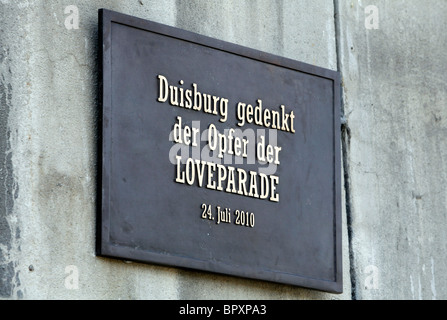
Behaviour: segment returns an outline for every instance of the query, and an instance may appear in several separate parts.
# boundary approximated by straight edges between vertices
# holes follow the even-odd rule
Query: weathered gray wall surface
[[[228,0],[127,0],[58,0],[0,0],[0,299],[302,299],[447,298],[446,281],[446,258],[442,255],[446,248],[447,178],[446,37],[447,6],[445,0],[411,1],[254,0],[250,1]],[[294,287],[164,267],[99,258],[94,255],[95,225],[97,117],[97,12],[98,8],[107,8],[327,68],[341,71],[343,78],[343,95],[346,124],[343,129],[344,181],[343,222],[344,294],[335,295]],[[66,29],[64,8],[73,4],[79,9],[80,29]],[[379,9],[379,29],[366,29],[364,8],[371,3]],[[72,280],[77,274],[80,278],[77,288]]]
[[[339,1],[339,58],[344,84],[344,108],[349,130],[345,130],[346,160],[349,188],[349,207],[353,285],[354,297],[361,299],[447,299],[447,293],[447,227],[447,36],[447,1],[389,1]],[[364,29],[365,7],[370,4],[376,5],[379,13],[379,29]]]
[[[323,1],[151,1],[147,0],[117,1],[15,1],[2,0],[0,4],[1,42],[1,93],[2,109],[0,128],[2,135],[0,149],[2,158],[1,257],[1,297],[32,299],[237,299],[309,299],[350,298],[350,280],[346,282],[345,295],[333,295],[294,287],[163,267],[124,262],[96,257],[94,249],[95,239],[95,224],[97,117],[97,55],[98,8],[105,8],[166,24],[261,50],[333,69],[337,66],[333,2]],[[69,5],[76,5],[79,10],[80,28],[76,30],[67,30],[64,23],[67,16],[63,10]],[[349,280],[349,260],[345,249],[345,273]],[[79,276],[78,289],[72,289],[76,284],[70,281]]]

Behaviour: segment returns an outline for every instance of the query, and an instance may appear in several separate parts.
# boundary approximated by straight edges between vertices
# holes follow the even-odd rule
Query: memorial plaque
[[[225,42],[157,23],[106,10],[100,10],[99,19],[102,132],[102,144],[99,151],[100,165],[97,229],[97,255],[199,270],[306,287],[337,293],[342,292],[341,234],[340,123],[340,80],[337,72]]]

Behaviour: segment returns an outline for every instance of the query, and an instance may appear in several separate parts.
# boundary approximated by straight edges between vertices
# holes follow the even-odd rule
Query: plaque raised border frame
[[[178,267],[273,282],[294,285],[334,293],[343,293],[342,262],[341,188],[340,114],[341,97],[340,76],[339,72],[327,69],[238,45],[158,23],[105,9],[99,9],[99,16],[99,58],[99,110],[97,163],[98,167],[97,184],[96,255],[101,256]],[[111,96],[111,23],[116,23],[174,38],[256,60],[261,62],[283,67],[320,77],[333,81],[333,118],[335,131],[333,135],[333,144],[335,153],[333,158],[334,172],[334,196],[333,200],[334,210],[334,255],[335,281],[330,281],[291,274],[265,272],[261,274],[253,274],[250,269],[242,266],[236,270],[230,266],[183,257],[166,255],[155,252],[142,252],[134,248],[108,243],[108,235],[110,222],[109,209],[110,203],[107,198],[108,174],[109,166],[106,160],[110,149],[110,141],[103,139],[106,135],[108,118],[112,107]]]

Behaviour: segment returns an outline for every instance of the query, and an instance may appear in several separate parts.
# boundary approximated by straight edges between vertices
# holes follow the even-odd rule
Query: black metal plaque
[[[100,10],[100,36],[102,135],[100,150],[99,206],[97,224],[97,255],[200,270],[300,286],[338,293],[342,292],[340,186],[340,80],[337,72],[303,63],[107,10]]]

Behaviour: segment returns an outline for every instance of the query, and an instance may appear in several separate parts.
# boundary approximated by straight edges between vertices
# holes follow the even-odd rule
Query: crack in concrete
[[[347,118],[346,117],[344,107],[344,89],[341,57],[340,38],[341,33],[340,28],[340,23],[339,0],[333,0],[334,12],[335,35],[336,47],[337,69],[341,75],[341,115],[340,113],[341,121],[342,157],[345,197],[345,205],[347,224],[348,243],[349,253],[350,276],[351,286],[351,297],[353,300],[357,300],[356,280],[356,276],[354,262],[354,253],[352,241],[353,235],[352,220],[351,201],[350,178],[349,174],[350,170],[349,160],[350,144],[351,134]]]

